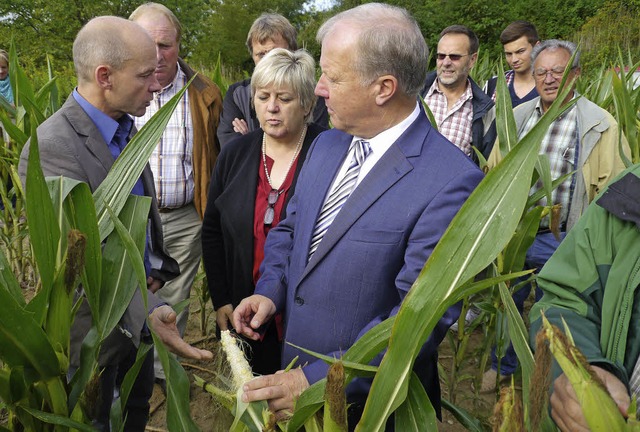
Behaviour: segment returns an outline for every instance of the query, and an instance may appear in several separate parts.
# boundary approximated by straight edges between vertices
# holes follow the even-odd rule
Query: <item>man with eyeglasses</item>
[[[494,103],[470,77],[469,73],[477,59],[479,44],[478,38],[472,30],[462,25],[451,25],[441,32],[437,48],[436,71],[428,74],[424,87],[421,93],[433,114],[439,131],[448,139],[476,162],[478,158],[473,150],[473,146],[486,158],[490,153],[496,136],[495,129],[490,127],[494,116],[493,111]]]
[[[514,114],[519,138],[531,130],[556,99],[560,91],[563,75],[568,67],[566,84],[573,87],[562,104],[569,103],[575,96],[579,98],[571,108],[552,123],[542,140],[540,152],[548,156],[552,179],[557,179],[573,172],[551,194],[552,203],[547,203],[546,197],[537,204],[545,206],[553,205],[558,211],[553,211],[559,227],[559,239],[551,230],[552,224],[548,216],[542,219],[534,242],[527,252],[524,268],[540,270],[596,195],[626,167],[617,148],[621,137],[623,150],[629,158],[629,149],[624,136],[620,137],[617,123],[608,112],[575,92],[575,82],[580,73],[579,59],[580,53],[572,42],[551,39],[536,45],[532,51],[532,72],[539,97],[522,104],[514,110]],[[494,391],[496,380],[503,381],[514,372],[517,366],[517,358],[511,346],[500,363],[500,377],[496,377],[498,362],[494,352],[491,371],[485,373],[482,390],[487,392]],[[531,286],[527,285],[514,294],[514,300],[521,313],[525,301],[529,294]],[[502,156],[496,144],[488,162],[490,167],[495,166]],[[541,190],[542,182],[538,181],[532,190]],[[542,295],[541,290],[536,290],[536,302]],[[574,62],[569,65],[572,55]]]

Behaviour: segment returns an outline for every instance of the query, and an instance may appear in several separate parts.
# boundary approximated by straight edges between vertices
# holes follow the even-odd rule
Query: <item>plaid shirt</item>
[[[183,97],[176,107],[158,144],[151,156],[149,163],[153,172],[159,208],[179,208],[192,202],[194,198],[194,186],[192,157],[193,153],[192,136],[192,122],[188,107],[189,107],[188,93],[186,91]],[[187,78],[183,71],[178,66],[178,71],[173,82],[158,92],[154,93],[154,98],[143,117],[134,117],[138,130],[166,103],[187,83]]]
[[[468,83],[465,91],[450,110],[448,110],[448,104],[446,95],[439,88],[438,79],[436,79],[426,94],[425,100],[433,114],[436,121],[439,132],[459,148],[467,155],[471,155],[472,127],[473,110],[472,103],[472,94],[471,85]]]
[[[541,154],[546,154],[549,158],[551,177],[554,180],[565,175],[574,170],[577,164],[579,145],[577,122],[577,110],[574,106],[551,124],[544,137],[541,144]],[[561,205],[560,223],[566,223],[574,187],[575,173],[551,192],[552,203]],[[520,134],[519,139],[530,131],[542,116],[542,109],[539,99],[536,107]],[[545,228],[549,227],[549,217],[547,216],[540,222],[540,227]],[[532,192],[542,189],[542,181],[538,180],[531,190]],[[539,201],[538,205],[547,206],[547,201],[546,197]]]

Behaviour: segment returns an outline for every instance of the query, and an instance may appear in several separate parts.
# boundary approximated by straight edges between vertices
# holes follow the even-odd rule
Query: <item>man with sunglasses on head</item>
[[[575,82],[580,73],[579,56],[575,43],[553,39],[544,41],[533,48],[531,56],[532,70],[538,97],[517,107],[514,114],[519,139],[529,132],[554,102],[562,90],[561,83],[565,71],[568,67],[566,84],[572,87],[563,104],[577,97],[575,105],[555,120],[548,129],[542,140],[540,152],[548,156],[552,179],[557,179],[573,172],[552,192],[550,204],[544,197],[538,205],[559,205],[559,238],[551,230],[549,216],[543,218],[533,244],[527,252],[525,263],[527,269],[541,269],[596,195],[625,168],[618,147],[621,138],[623,151],[629,156],[629,149],[624,136],[620,137],[618,124],[607,111],[576,93]],[[498,362],[494,352],[491,370],[484,375],[481,391],[488,392],[495,390],[496,380],[503,381],[515,372],[518,360],[511,346],[500,363],[500,378],[496,377]],[[513,294],[514,300],[521,313],[532,286],[528,284]],[[490,167],[495,166],[503,156],[500,152],[499,145],[495,145],[488,162]],[[541,190],[542,182],[538,181],[531,190]],[[542,296],[541,291],[536,291],[536,301]],[[573,62],[568,66],[573,55]]]
[[[472,147],[481,152],[486,159],[490,153],[496,136],[495,129],[490,127],[494,116],[494,103],[470,77],[469,73],[477,59],[479,44],[478,38],[472,30],[462,25],[452,25],[442,30],[437,47],[436,62],[436,71],[428,74],[424,87],[421,93],[433,114],[439,131],[448,139],[476,162],[478,158]]]

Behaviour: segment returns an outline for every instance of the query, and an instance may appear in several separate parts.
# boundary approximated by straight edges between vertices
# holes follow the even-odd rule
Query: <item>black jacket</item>
[[[207,206],[203,222],[202,233],[203,260],[212,301],[215,309],[231,303],[235,308],[242,299],[253,294],[254,288],[253,280],[254,248],[253,226],[256,191],[260,165],[262,136],[262,129],[258,129],[233,141],[221,150],[210,185]],[[314,124],[310,124],[299,155],[293,182],[287,195],[281,219],[283,219],[287,204],[294,192],[298,176],[305,160],[308,149],[315,138],[326,129]]]

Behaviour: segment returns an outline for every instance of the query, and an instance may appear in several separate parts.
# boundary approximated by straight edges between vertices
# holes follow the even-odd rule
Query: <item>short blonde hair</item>
[[[0,61],[4,60],[7,64],[8,66],[9,62],[9,56],[6,50],[0,49]]]
[[[272,50],[256,65],[251,80],[252,103],[258,88],[262,88],[272,85],[278,87],[289,87],[298,98],[305,113],[305,122],[310,123],[311,115],[317,99],[314,93],[316,84],[315,75],[315,62],[311,55],[305,50],[301,49],[293,52],[283,48],[277,48]]]
[[[179,21],[173,12],[165,6],[161,4],[152,2],[148,2],[141,5],[133,11],[129,17],[129,20],[136,21],[146,14],[150,12],[158,14],[165,17],[172,24],[176,31],[177,36],[175,40],[179,43],[181,41],[182,29],[181,25]]]

